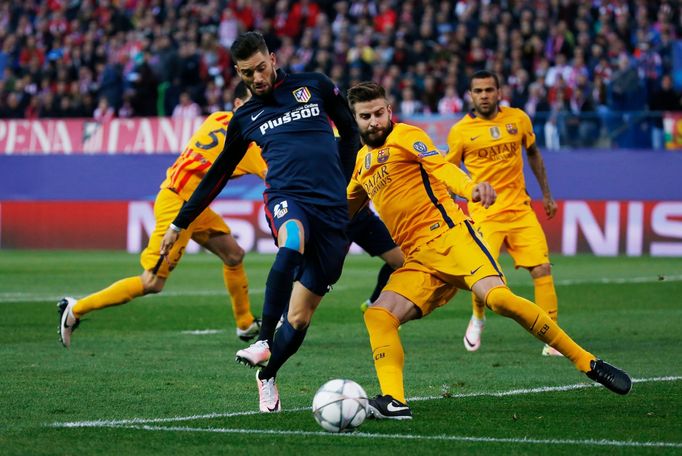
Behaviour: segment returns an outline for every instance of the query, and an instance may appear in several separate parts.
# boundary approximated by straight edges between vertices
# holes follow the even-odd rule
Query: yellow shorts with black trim
[[[534,267],[542,264],[549,263],[549,252],[546,237],[534,211],[529,206],[528,210],[503,212],[473,225],[480,231],[495,257],[498,258],[503,244],[515,262],[515,267]]]
[[[467,220],[459,224],[423,245],[407,256],[404,265],[392,273],[384,291],[392,291],[408,299],[421,309],[422,316],[426,316],[436,308],[444,305],[453,297],[458,289],[470,290],[477,281],[489,276],[498,276],[505,280],[501,268],[478,232],[472,228],[471,222]]]
[[[162,261],[156,274],[159,278],[167,278],[169,274],[176,266],[180,260],[190,239],[202,245],[211,237],[217,234],[231,234],[230,229],[221,217],[210,208],[206,208],[187,229],[182,231],[170,252],[166,261]],[[140,263],[145,270],[153,270],[159,261],[161,244],[164,235],[168,228],[179,212],[184,202],[182,198],[169,189],[161,189],[156,198],[154,205],[154,212],[156,223],[147,246],[141,254]]]

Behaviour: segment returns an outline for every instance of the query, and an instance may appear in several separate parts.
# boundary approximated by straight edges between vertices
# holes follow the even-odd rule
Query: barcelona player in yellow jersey
[[[358,153],[353,174],[347,190],[351,216],[371,199],[379,215],[405,256],[405,264],[394,272],[377,300],[365,311],[364,318],[369,335],[373,358],[382,394],[370,400],[370,409],[373,417],[383,419],[412,419],[412,413],[406,402],[403,382],[404,354],[398,330],[400,325],[427,315],[450,300],[458,289],[470,290],[489,308],[497,313],[513,319],[534,336],[558,350],[587,376],[619,394],[627,394],[631,388],[631,380],[625,372],[597,358],[577,344],[537,305],[512,293],[503,280],[503,272],[485,242],[450,196],[455,193],[488,208],[495,202],[495,192],[487,182],[472,182],[459,168],[446,161],[423,130],[406,124],[391,122],[391,110],[382,87],[372,82],[363,82],[348,90],[348,100],[354,113],[364,145]]]
[[[222,259],[224,281],[229,294],[237,327],[236,332],[240,339],[247,341],[257,336],[261,324],[251,313],[248,292],[248,282],[242,261],[244,252],[233,237],[229,228],[221,217],[209,208],[205,209],[180,237],[169,254],[162,259],[159,254],[162,238],[168,226],[199,183],[223,148],[227,126],[232,116],[231,112],[220,111],[211,114],[189,140],[183,152],[167,171],[167,176],[161,185],[154,204],[154,210],[156,225],[146,248],[142,253],[140,261],[144,270],[141,275],[122,279],[102,290],[78,300],[70,297],[63,298],[58,304],[60,316],[60,340],[65,347],[69,348],[72,333],[83,316],[92,311],[128,302],[135,298],[152,293],[160,293],[171,271],[177,266],[189,241],[193,240]],[[232,176],[236,177],[247,174],[255,174],[264,179],[267,167],[260,154],[260,149],[253,143]],[[251,97],[244,83],[240,83],[235,90],[235,110]]]
[[[488,208],[471,201],[468,206],[469,212],[494,257],[498,258],[503,243],[514,260],[516,268],[523,267],[529,271],[534,283],[536,304],[548,313],[553,320],[557,321],[557,297],[551,273],[547,242],[542,228],[531,206],[523,172],[523,148],[525,148],[529,163],[543,194],[543,203],[546,216],[551,219],[556,213],[558,207],[552,197],[543,160],[536,143],[530,119],[521,109],[499,106],[500,90],[498,77],[494,73],[483,70],[473,74],[470,84],[470,94],[474,109],[451,128],[447,139],[449,150],[446,159],[458,166],[463,162],[474,181],[489,181],[497,193],[497,202]],[[473,313],[463,339],[465,348],[469,351],[476,351],[481,345],[481,335],[485,321],[485,312],[483,303],[473,295]],[[545,343],[542,354],[546,356],[562,356],[558,351]]]

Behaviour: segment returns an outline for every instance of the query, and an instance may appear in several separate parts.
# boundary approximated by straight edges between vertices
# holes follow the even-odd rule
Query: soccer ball
[[[342,379],[333,379],[321,386],[314,397],[312,407],[314,418],[322,428],[329,432],[337,433],[342,432],[351,432],[363,423],[368,414],[369,410],[367,395],[361,386],[352,380]]]

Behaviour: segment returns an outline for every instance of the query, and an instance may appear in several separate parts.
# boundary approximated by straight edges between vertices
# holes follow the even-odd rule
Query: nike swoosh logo
[[[277,402],[273,408],[267,407],[267,409],[271,412],[273,412],[277,410],[279,403],[279,401],[277,401]]]
[[[251,120],[253,121],[257,120],[257,119],[264,111],[264,109],[259,112],[251,115]]]
[[[476,274],[474,273],[476,272],[481,268],[482,268],[483,265],[480,266],[475,269],[471,270],[470,275]]]
[[[395,412],[404,411],[409,409],[409,407],[405,406],[395,406],[392,402],[387,405],[387,410],[390,412]]]
[[[479,134],[478,136],[472,137],[470,137],[470,140],[473,141],[477,139],[477,138],[481,136]]]

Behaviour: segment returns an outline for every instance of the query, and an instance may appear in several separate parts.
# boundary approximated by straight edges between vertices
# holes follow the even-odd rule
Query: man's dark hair
[[[474,73],[471,77],[470,84],[470,90],[473,85],[473,81],[476,79],[485,79],[492,78],[494,79],[496,88],[499,89],[500,85],[498,75],[488,70],[479,70]]]
[[[249,58],[259,51],[267,55],[269,54],[267,45],[261,33],[256,31],[251,31],[239,35],[230,48],[231,54],[234,61],[242,61]]]
[[[385,89],[377,83],[370,81],[365,81],[357,84],[350,88],[347,93],[347,98],[351,107],[357,103],[371,101],[380,98],[386,99]]]
[[[246,85],[243,81],[240,81],[236,86],[234,90],[233,96],[236,100],[238,98],[242,100],[249,98],[250,94],[248,89]]]

